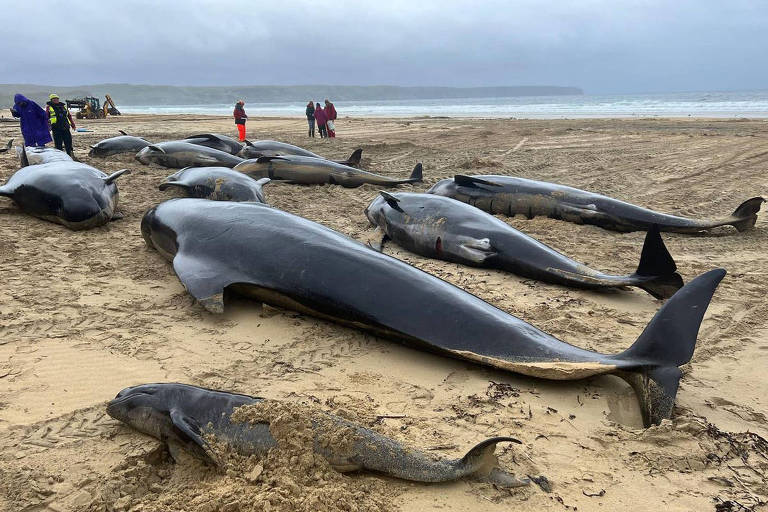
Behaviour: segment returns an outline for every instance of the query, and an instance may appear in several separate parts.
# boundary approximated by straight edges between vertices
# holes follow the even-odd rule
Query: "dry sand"
[[[456,458],[484,437],[509,434],[524,441],[500,452],[501,463],[516,474],[545,474],[554,485],[550,494],[535,486],[507,491],[467,481],[441,485],[410,484],[369,474],[342,475],[328,493],[340,492],[337,509],[364,509],[372,503],[383,510],[581,510],[740,510],[768,500],[768,426],[766,422],[768,350],[768,218],[763,211],[755,229],[741,234],[727,228],[707,236],[663,235],[686,280],[720,265],[728,270],[703,323],[693,361],[685,367],[674,420],[644,431],[636,400],[629,386],[611,376],[566,383],[535,380],[415,351],[369,335],[287,311],[265,308],[244,300],[231,301],[223,317],[208,314],[188,296],[166,261],[145,246],[138,227],[144,210],[167,198],[156,186],[172,170],[139,164],[127,155],[103,160],[86,157],[87,145],[123,130],[158,142],[206,131],[235,134],[230,119],[194,116],[125,116],[78,124],[94,131],[74,134],[77,156],[108,173],[128,166],[134,173],[119,179],[123,220],[83,233],[23,215],[8,199],[0,202],[0,510],[263,510],[268,496],[254,492],[238,471],[218,472],[188,460],[173,465],[158,443],[106,417],[103,404],[125,386],[152,381],[178,381],[290,401],[321,404],[411,445]],[[428,119],[339,119],[337,140],[306,139],[303,119],[250,120],[248,137],[282,139],[336,159],[364,147],[364,167],[391,176],[406,176],[417,161],[424,161],[425,183],[401,189],[419,192],[456,172],[511,174],[581,187],[663,211],[698,217],[724,217],[746,198],[768,194],[768,122],[740,120],[570,120],[546,121]],[[631,344],[661,304],[642,291],[584,292],[414,256],[389,243],[386,252],[449,281],[563,339],[589,349],[616,353]],[[644,234],[622,234],[540,218],[529,220],[504,220],[572,257],[599,269],[625,274],[636,267]],[[364,241],[371,234],[362,209],[377,195],[377,188],[304,187],[270,183],[264,190],[270,203]],[[274,509],[314,492],[303,478],[273,481],[281,498]],[[0,154],[0,178],[5,179],[18,168],[14,154]],[[0,123],[0,142],[19,136],[17,124]]]

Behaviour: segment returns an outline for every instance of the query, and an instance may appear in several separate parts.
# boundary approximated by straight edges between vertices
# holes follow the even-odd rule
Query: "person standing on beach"
[[[239,137],[239,141],[241,142],[245,141],[246,135],[246,129],[245,124],[248,117],[244,109],[244,100],[239,100],[236,104],[233,113],[235,123],[238,129]]]
[[[50,100],[47,104],[48,119],[56,149],[61,150],[65,147],[68,155],[73,156],[73,147],[72,138],[70,130],[76,128],[74,121],[65,104],[60,101],[59,97],[55,92],[49,95]]]
[[[310,100],[306,108],[306,115],[309,127],[308,136],[314,138],[315,132],[315,107],[313,101]]]
[[[335,121],[337,118],[337,113],[334,105],[327,99],[325,99],[325,107],[324,111],[327,119],[326,125],[327,129],[327,136],[330,138],[335,138]]]
[[[314,112],[314,116],[317,123],[318,130],[321,138],[327,138],[326,127],[327,118],[324,111],[321,107],[320,103],[317,103]]]
[[[14,95],[14,105],[10,110],[13,117],[20,118],[20,126],[25,146],[33,147],[38,146],[43,146],[52,140],[48,124],[48,117],[46,113],[38,104],[31,100],[20,94]]]

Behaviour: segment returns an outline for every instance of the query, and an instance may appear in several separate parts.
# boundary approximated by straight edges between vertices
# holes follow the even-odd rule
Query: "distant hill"
[[[0,84],[0,106],[12,106],[14,93],[20,93],[38,102],[45,102],[51,92],[56,92],[64,99],[85,96],[96,96],[103,100],[105,94],[110,94],[118,106],[154,105],[189,105],[230,104],[241,98],[247,103],[307,101],[312,98],[316,101],[329,98],[335,101],[359,101],[469,98],[565,95],[580,95],[584,92],[577,87],[532,86],[474,87],[468,88],[446,87],[353,86],[325,85],[275,86],[226,86],[202,87],[138,85],[126,84],[103,84],[61,87],[26,84]]]

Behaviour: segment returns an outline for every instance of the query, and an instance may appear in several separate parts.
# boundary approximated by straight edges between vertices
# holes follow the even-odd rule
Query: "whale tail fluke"
[[[638,280],[637,286],[646,291],[657,299],[667,299],[684,286],[683,278],[677,272],[676,263],[668,251],[661,236],[658,225],[654,224],[647,233],[641,254],[641,258],[637,269],[634,275]]]
[[[417,163],[412,172],[408,180],[410,182],[423,182],[423,167],[422,163]]]
[[[750,229],[755,225],[757,218],[757,214],[765,200],[764,198],[758,196],[745,201],[733,212],[731,221],[727,223],[731,225],[741,232]]]
[[[681,374],[678,367],[689,362],[693,354],[700,326],[707,308],[718,285],[726,274],[724,269],[715,269],[699,276],[690,282],[673,295],[655,315],[632,346],[617,356],[617,360],[625,360],[638,368],[616,373],[629,382],[635,390],[640,401],[643,418],[646,425],[659,424],[661,420],[670,417],[673,408]]]

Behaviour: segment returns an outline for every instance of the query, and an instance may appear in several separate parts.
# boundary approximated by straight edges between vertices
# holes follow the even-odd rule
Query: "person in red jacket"
[[[333,104],[327,99],[325,99],[325,106],[324,111],[327,118],[326,125],[327,136],[330,138],[335,138],[335,121],[337,118],[337,113],[335,108]]]
[[[318,102],[317,102],[314,114],[320,136],[322,138],[327,138],[327,133],[326,128],[327,118],[326,114],[324,110]]]
[[[244,107],[244,102],[245,101],[241,100],[236,103],[233,113],[236,125],[238,129],[240,142],[244,141],[246,137],[246,131],[245,124],[248,117],[245,112]]]

